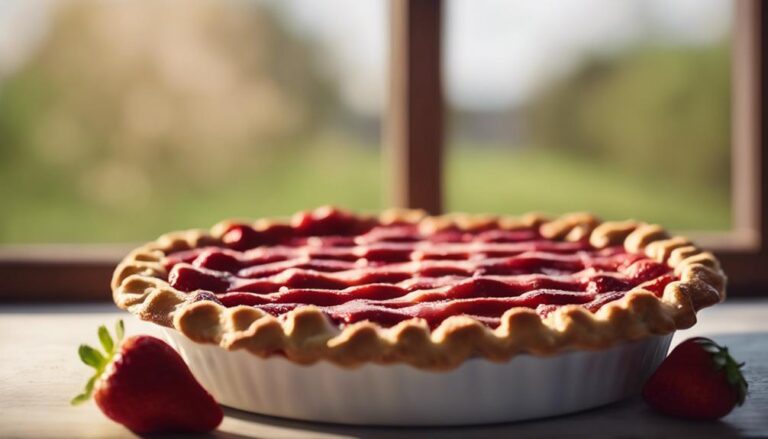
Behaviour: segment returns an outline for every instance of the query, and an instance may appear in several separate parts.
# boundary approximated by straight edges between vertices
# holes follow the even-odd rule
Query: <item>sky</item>
[[[492,110],[520,104],[549,79],[565,72],[591,53],[611,53],[638,41],[649,39],[667,44],[707,44],[721,39],[730,32],[732,0],[445,0],[444,67],[447,97],[453,104],[472,110]],[[327,54],[327,67],[338,79],[343,99],[352,109],[375,115],[386,103],[388,21],[387,0],[226,0],[265,3],[279,11],[287,24],[295,31],[320,41]],[[47,13],[51,6],[65,0],[1,0],[0,5],[0,78],[21,64],[45,32]]]
[[[654,38],[670,44],[707,44],[722,38],[730,32],[731,0],[448,0],[445,7],[444,50],[444,69],[448,99],[458,105],[469,109],[491,110],[521,103],[552,75],[561,74],[589,53],[609,53],[645,38]],[[275,0],[294,28],[321,39],[336,57],[335,65],[343,68],[345,98],[355,107],[366,112],[381,108],[386,77],[388,30],[386,0]]]

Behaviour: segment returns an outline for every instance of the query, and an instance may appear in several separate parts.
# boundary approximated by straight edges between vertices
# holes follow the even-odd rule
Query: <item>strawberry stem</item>
[[[70,401],[71,405],[78,405],[88,400],[92,395],[95,384],[108,365],[110,364],[120,345],[124,336],[124,325],[122,320],[119,320],[116,325],[115,332],[116,337],[113,339],[106,327],[102,325],[98,329],[98,336],[100,343],[104,350],[103,354],[97,349],[85,344],[79,345],[78,352],[80,358],[83,363],[96,369],[95,373],[88,381],[83,392],[76,396]]]

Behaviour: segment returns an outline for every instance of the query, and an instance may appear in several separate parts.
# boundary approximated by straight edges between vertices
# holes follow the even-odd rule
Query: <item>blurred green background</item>
[[[381,149],[381,115],[386,103],[386,4],[385,0],[337,1],[155,1],[114,2],[53,0],[46,2],[11,1],[0,8],[0,74],[0,243],[142,241],[172,229],[208,226],[223,218],[284,215],[324,203],[372,211],[386,206],[387,173]],[[730,227],[729,191],[730,95],[730,2],[580,1],[562,9],[531,1],[506,2],[455,0],[448,3],[446,20],[447,94],[450,102],[446,194],[449,210],[504,213],[591,210],[607,218],[637,217],[680,229],[721,230]],[[521,15],[533,24],[508,31]],[[559,25],[566,15],[573,26]]]

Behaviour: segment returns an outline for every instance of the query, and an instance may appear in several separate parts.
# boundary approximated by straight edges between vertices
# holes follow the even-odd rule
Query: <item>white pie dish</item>
[[[650,337],[637,341],[620,344],[600,351],[573,351],[547,357],[520,355],[505,363],[496,363],[480,358],[467,360],[456,369],[444,372],[421,370],[405,364],[367,364],[354,369],[347,369],[324,361],[310,365],[300,365],[281,357],[260,358],[245,351],[228,351],[218,346],[196,343],[174,329],[165,329],[166,338],[180,353],[202,385],[223,405],[260,414],[300,420],[358,425],[419,426],[467,425],[517,421],[565,414],[605,405],[639,393],[643,384],[665,357],[673,334]]]

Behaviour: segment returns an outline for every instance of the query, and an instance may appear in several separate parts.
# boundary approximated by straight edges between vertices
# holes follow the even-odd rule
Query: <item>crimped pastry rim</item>
[[[493,329],[468,316],[451,316],[433,330],[417,317],[387,328],[365,320],[339,329],[314,305],[300,306],[279,319],[253,307],[242,305],[229,308],[209,300],[189,301],[197,294],[182,292],[167,284],[167,271],[160,261],[168,253],[219,243],[227,227],[236,221],[223,221],[208,231],[199,229],[169,233],[132,251],[116,268],[112,281],[113,299],[117,305],[144,320],[176,329],[195,342],[216,344],[228,350],[244,349],[264,358],[278,351],[294,362],[308,364],[322,359],[351,368],[366,363],[407,363],[422,369],[443,370],[455,368],[469,357],[483,357],[493,361],[505,361],[518,354],[550,355],[573,349],[602,349],[623,341],[635,340],[651,335],[659,335],[690,327],[696,322],[696,311],[725,299],[726,278],[715,255],[700,249],[683,237],[671,237],[659,226],[636,221],[602,222],[590,214],[573,212],[551,220],[539,214],[527,214],[519,217],[460,214],[429,216],[422,211],[394,209],[382,212],[377,218],[384,224],[402,220],[429,229],[453,227],[469,230],[492,222],[502,229],[536,227],[545,238],[557,240],[578,240],[587,237],[595,248],[622,244],[628,252],[645,254],[649,258],[669,265],[681,279],[667,284],[660,299],[648,291],[636,286],[621,299],[608,303],[593,313],[578,305],[564,305],[543,318],[529,308],[512,308],[503,314],[499,327]],[[250,224],[258,230],[277,224],[285,224],[286,220],[263,219]]]

